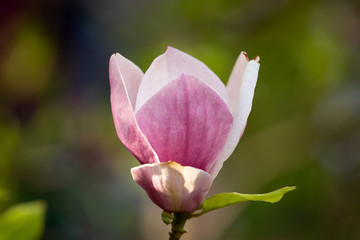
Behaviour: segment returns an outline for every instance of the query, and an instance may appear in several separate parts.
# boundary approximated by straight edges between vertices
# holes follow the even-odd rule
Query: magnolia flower
[[[168,47],[165,53],[155,59],[145,74],[133,63],[118,53],[111,55],[109,73],[110,77],[112,113],[118,137],[131,153],[137,158],[141,165],[130,170],[133,178],[147,193],[153,202],[163,209],[169,212],[193,213],[203,201],[214,180],[226,159],[230,156],[242,136],[251,108],[259,67],[259,57],[249,61],[245,52],[241,52],[236,62],[226,87],[221,81],[205,64],[185,53],[173,48]]]

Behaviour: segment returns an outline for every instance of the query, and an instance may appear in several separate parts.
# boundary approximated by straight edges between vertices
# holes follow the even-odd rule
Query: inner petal
[[[190,166],[207,171],[222,149],[227,138],[233,119],[228,106],[220,96],[203,82],[193,76],[182,74],[179,78],[171,82],[164,87],[141,107],[136,115],[137,122],[140,128],[159,157],[160,162],[174,161],[184,166]]]
[[[182,73],[191,75],[206,83],[211,88],[228,104],[228,94],[226,88],[216,74],[209,69],[205,64],[193,57],[181,51],[171,47],[168,47],[165,53],[156,58],[146,72],[139,87],[135,109],[135,113],[154,95],[167,84],[179,77]]]

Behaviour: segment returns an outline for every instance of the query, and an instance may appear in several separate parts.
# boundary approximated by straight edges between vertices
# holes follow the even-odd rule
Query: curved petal
[[[163,88],[146,103],[136,114],[136,118],[139,126],[155,151],[159,158],[160,162],[174,161],[179,163],[184,166],[190,166],[207,171],[209,167],[216,158],[222,149],[227,138],[233,119],[227,104],[210,88],[203,82],[192,76],[183,74],[176,80],[171,82]]]
[[[133,108],[136,98],[136,93],[143,74],[139,68],[131,62],[119,54],[113,54],[110,59],[109,68],[109,73],[111,93],[111,103],[113,119],[118,136],[121,141],[140,162],[141,163],[154,163],[159,162],[158,157],[145,137],[139,128],[134,113]]]
[[[191,213],[196,210],[198,206],[202,203],[206,195],[212,184],[212,180],[209,174],[199,169],[191,167],[184,167],[175,162],[163,162],[165,163],[153,164],[146,164],[130,169],[134,180],[136,182],[145,190],[152,201],[161,208],[169,212],[182,212]]]
[[[238,143],[244,131],[249,114],[250,114],[254,92],[257,80],[258,72],[260,66],[259,61],[259,56],[247,63],[247,56],[242,52],[236,63],[227,86],[229,92],[229,96],[231,96],[229,105],[234,118],[233,124],[224,147],[220,154],[209,170],[210,175],[214,178],[216,177],[224,162],[231,155]]]
[[[182,73],[191,75],[205,82],[210,87],[227,103],[228,101],[228,94],[224,85],[221,81],[204,63],[181,51],[171,47],[168,47],[165,53],[156,58],[146,72],[139,88],[139,91],[135,109],[135,113],[154,95],[163,87],[168,83],[178,78]]]
[[[246,52],[241,52],[234,66],[227,84],[227,89],[229,96],[229,106],[231,110],[232,113],[237,111],[238,102],[238,98],[240,90],[241,85],[243,81],[242,77],[244,73],[246,67],[249,60],[247,55]]]

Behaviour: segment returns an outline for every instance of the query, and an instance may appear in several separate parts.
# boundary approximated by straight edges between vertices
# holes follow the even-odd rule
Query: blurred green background
[[[138,164],[118,139],[113,125],[109,101],[108,60],[112,52],[119,52],[137,64],[145,71],[155,57],[164,52],[168,45],[186,52],[203,61],[226,83],[238,54],[245,49],[251,58],[258,54],[261,58],[261,67],[252,110],[245,133],[233,155],[228,159],[216,180],[209,195],[226,191],[257,193],[269,191],[288,185],[296,185],[299,189],[288,194],[278,204],[248,203],[219,210],[188,222],[188,232],[183,239],[229,239],[253,240],[262,239],[339,239],[360,240],[360,2],[324,0],[307,1],[285,0],[274,1],[256,0],[251,1],[221,0],[116,0],[93,1],[77,0],[52,1],[40,0],[16,0],[1,4],[0,15],[0,187],[11,192],[10,200],[0,202],[0,212],[16,203],[42,199],[48,204],[43,239],[58,240],[166,239],[168,228],[160,220],[160,211],[148,198],[143,190],[132,180],[129,169]]]

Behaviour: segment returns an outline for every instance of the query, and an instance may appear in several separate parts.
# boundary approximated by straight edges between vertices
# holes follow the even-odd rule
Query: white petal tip
[[[177,51],[177,49],[171,46],[167,46],[165,53],[166,52]]]
[[[260,62],[260,58],[257,54],[252,60],[255,60],[258,64]]]
[[[243,52],[242,50],[241,55],[245,56],[246,60],[249,61],[249,58],[246,52],[244,50]]]

